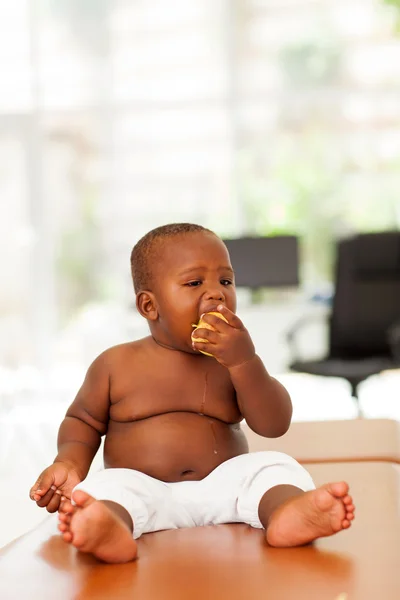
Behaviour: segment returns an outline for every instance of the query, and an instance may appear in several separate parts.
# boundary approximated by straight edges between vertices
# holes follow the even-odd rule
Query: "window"
[[[47,363],[57,353],[86,306],[114,304],[130,308],[133,298],[129,272],[129,253],[134,242],[150,228],[174,219],[199,222],[227,236],[243,233],[299,233],[303,242],[303,275],[306,282],[330,280],[334,238],[348,231],[399,227],[400,51],[400,41],[395,32],[395,11],[378,0],[205,0],[201,2],[129,0],[15,0],[0,7],[0,157],[1,270],[4,275],[0,304],[1,362],[11,365],[22,361]]]

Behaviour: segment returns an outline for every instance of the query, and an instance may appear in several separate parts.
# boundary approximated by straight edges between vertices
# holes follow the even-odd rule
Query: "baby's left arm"
[[[250,428],[257,433],[265,437],[278,437],[282,435],[289,429],[292,413],[292,405],[290,397],[285,387],[268,373],[260,357],[255,353],[255,349],[249,333],[239,318],[227,308],[221,305],[217,309],[225,318],[227,322],[211,314],[204,315],[202,319],[212,326],[214,330],[198,329],[193,338],[193,346],[196,350],[208,352],[229,370],[232,382],[236,391],[237,401],[242,414]],[[207,342],[195,342],[196,336],[207,340]]]
[[[289,393],[283,385],[268,373],[260,357],[256,355],[248,362],[229,369],[231,379],[236,390],[237,400],[241,412],[250,428],[261,436],[274,438],[284,435],[290,426],[292,414],[292,405]]]

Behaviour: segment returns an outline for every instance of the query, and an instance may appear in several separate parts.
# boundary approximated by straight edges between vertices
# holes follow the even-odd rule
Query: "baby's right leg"
[[[132,535],[133,523],[129,513],[120,505],[114,502],[106,501],[98,501],[82,490],[76,490],[73,494],[74,506],[67,500],[62,503],[59,514],[59,528],[65,541],[72,544],[80,551],[93,554],[97,558],[108,563],[123,563],[135,559],[137,554],[137,545]]]

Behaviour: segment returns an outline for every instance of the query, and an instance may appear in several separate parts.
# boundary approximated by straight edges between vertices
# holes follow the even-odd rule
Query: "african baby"
[[[278,437],[286,432],[291,422],[292,406],[288,392],[266,369],[255,349],[248,331],[237,315],[234,275],[226,245],[215,233],[198,225],[179,223],[156,228],[139,240],[131,252],[131,267],[138,311],[149,322],[149,337],[111,347],[98,356],[89,367],[84,381],[60,426],[58,437],[58,453],[53,464],[43,471],[30,491],[30,498],[50,512],[59,511],[59,529],[65,541],[105,562],[120,563],[134,560],[137,554],[137,540],[142,534],[159,530],[239,522],[265,529],[266,544],[278,547],[300,546],[350,527],[354,514],[354,505],[346,482],[329,483],[316,489],[310,476],[293,458],[278,452],[250,452],[239,423],[244,419],[252,430],[263,437]],[[104,435],[104,470],[87,474]],[[202,316],[200,327],[193,329]]]

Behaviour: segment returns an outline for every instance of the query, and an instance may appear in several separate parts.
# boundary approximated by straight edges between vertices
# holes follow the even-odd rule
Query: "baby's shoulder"
[[[139,356],[145,351],[148,346],[149,342],[149,338],[143,338],[139,340],[135,340],[131,342],[126,342],[122,344],[117,344],[116,346],[112,346],[103,351],[98,357],[102,359],[111,363],[115,362],[115,361],[119,362],[122,360],[127,359],[131,360],[135,356]]]
[[[119,344],[111,347],[103,351],[96,359],[96,361],[101,362],[109,368],[110,370],[116,367],[119,367],[128,361],[136,360],[141,356],[148,346],[149,342],[149,338],[143,338],[138,340]]]

